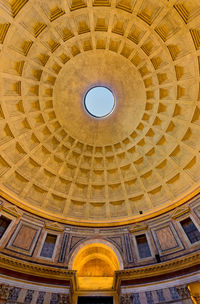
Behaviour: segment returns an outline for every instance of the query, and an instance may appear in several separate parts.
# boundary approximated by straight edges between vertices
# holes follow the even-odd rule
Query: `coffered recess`
[[[85,0],[0,0],[0,185],[1,193],[21,207],[59,221],[84,225],[114,225],[133,221],[165,210],[178,204],[193,193],[197,193],[200,183],[200,85],[200,0]],[[116,97],[116,108],[112,115],[102,120],[97,120],[88,116],[83,107],[82,99],[88,88],[97,84],[104,85],[112,89]]]

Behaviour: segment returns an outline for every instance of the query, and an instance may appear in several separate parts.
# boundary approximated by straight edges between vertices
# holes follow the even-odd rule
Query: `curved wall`
[[[101,239],[113,244],[118,250],[122,257],[124,265],[124,269],[137,266],[153,264],[157,262],[155,255],[159,254],[160,258],[162,262],[194,252],[199,249],[199,242],[191,244],[180,224],[181,220],[190,217],[198,229],[200,222],[200,211],[199,198],[197,197],[189,203],[159,217],[132,225],[109,228],[86,228],[66,225],[61,223],[52,222],[19,209],[2,199],[1,202],[1,215],[11,219],[11,223],[1,239],[0,244],[1,252],[8,255],[42,263],[43,264],[50,264],[62,266],[68,266],[70,258],[76,248],[82,243],[88,240],[92,240]],[[40,254],[47,232],[57,236],[55,249],[52,258],[42,258]],[[149,245],[151,254],[149,258],[140,258],[136,246],[135,236],[145,234]]]
[[[200,219],[200,206],[199,202],[200,198],[197,197],[184,205],[153,219],[131,225],[111,228],[87,228],[67,225],[50,221],[22,210],[1,198],[1,215],[11,220],[10,224],[3,235],[0,241],[0,262],[1,278],[7,278],[9,284],[16,287],[16,283],[22,287],[27,284],[32,284],[37,291],[40,284],[40,292],[43,287],[49,289],[54,288],[59,295],[63,289],[68,293],[72,293],[77,295],[78,290],[75,281],[76,274],[70,270],[71,266],[70,260],[77,251],[86,243],[96,242],[97,239],[105,243],[111,243],[112,245],[120,255],[124,266],[124,270],[117,272],[115,276],[114,288],[117,293],[121,295],[123,302],[123,294],[136,294],[141,290],[141,298],[144,291],[144,286],[151,285],[150,291],[152,291],[152,284],[155,284],[154,290],[159,289],[159,283],[165,289],[169,289],[166,293],[171,295],[169,287],[174,287],[173,280],[178,285],[187,283],[199,280],[199,242],[191,243],[179,222],[190,217],[199,231]],[[150,256],[146,258],[140,258],[136,240],[138,235],[145,235],[149,246]],[[52,235],[56,237],[54,250],[51,257],[42,257],[42,249],[48,234]],[[49,294],[44,303],[52,303]],[[28,292],[26,288],[23,292],[23,296]],[[19,276],[23,283],[18,282]],[[46,274],[47,268],[49,273],[48,277]],[[73,288],[69,287],[75,284]]]

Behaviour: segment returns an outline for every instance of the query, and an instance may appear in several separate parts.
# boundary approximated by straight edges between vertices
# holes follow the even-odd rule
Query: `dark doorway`
[[[78,297],[78,304],[113,304],[113,297],[105,297],[101,296],[97,297],[91,296],[93,297],[86,297],[82,296],[84,297]]]

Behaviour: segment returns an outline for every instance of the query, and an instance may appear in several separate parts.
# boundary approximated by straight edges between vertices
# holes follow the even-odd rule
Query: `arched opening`
[[[73,270],[77,270],[77,275],[78,285],[79,289],[84,290],[99,290],[112,289],[113,284],[114,272],[120,269],[120,265],[116,253],[108,245],[101,243],[90,243],[80,248],[73,260],[72,267]]]

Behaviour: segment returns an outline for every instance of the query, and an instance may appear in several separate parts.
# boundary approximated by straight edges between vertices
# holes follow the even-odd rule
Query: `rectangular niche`
[[[42,227],[37,225],[33,223],[27,222],[23,220],[21,220],[16,229],[14,233],[10,239],[6,247],[8,249],[15,252],[30,256],[32,256],[35,247],[41,232]]]
[[[164,255],[174,253],[184,249],[184,247],[172,223],[173,222],[165,222],[167,223],[162,223],[151,228],[151,229],[153,236],[154,239],[160,255]]]

